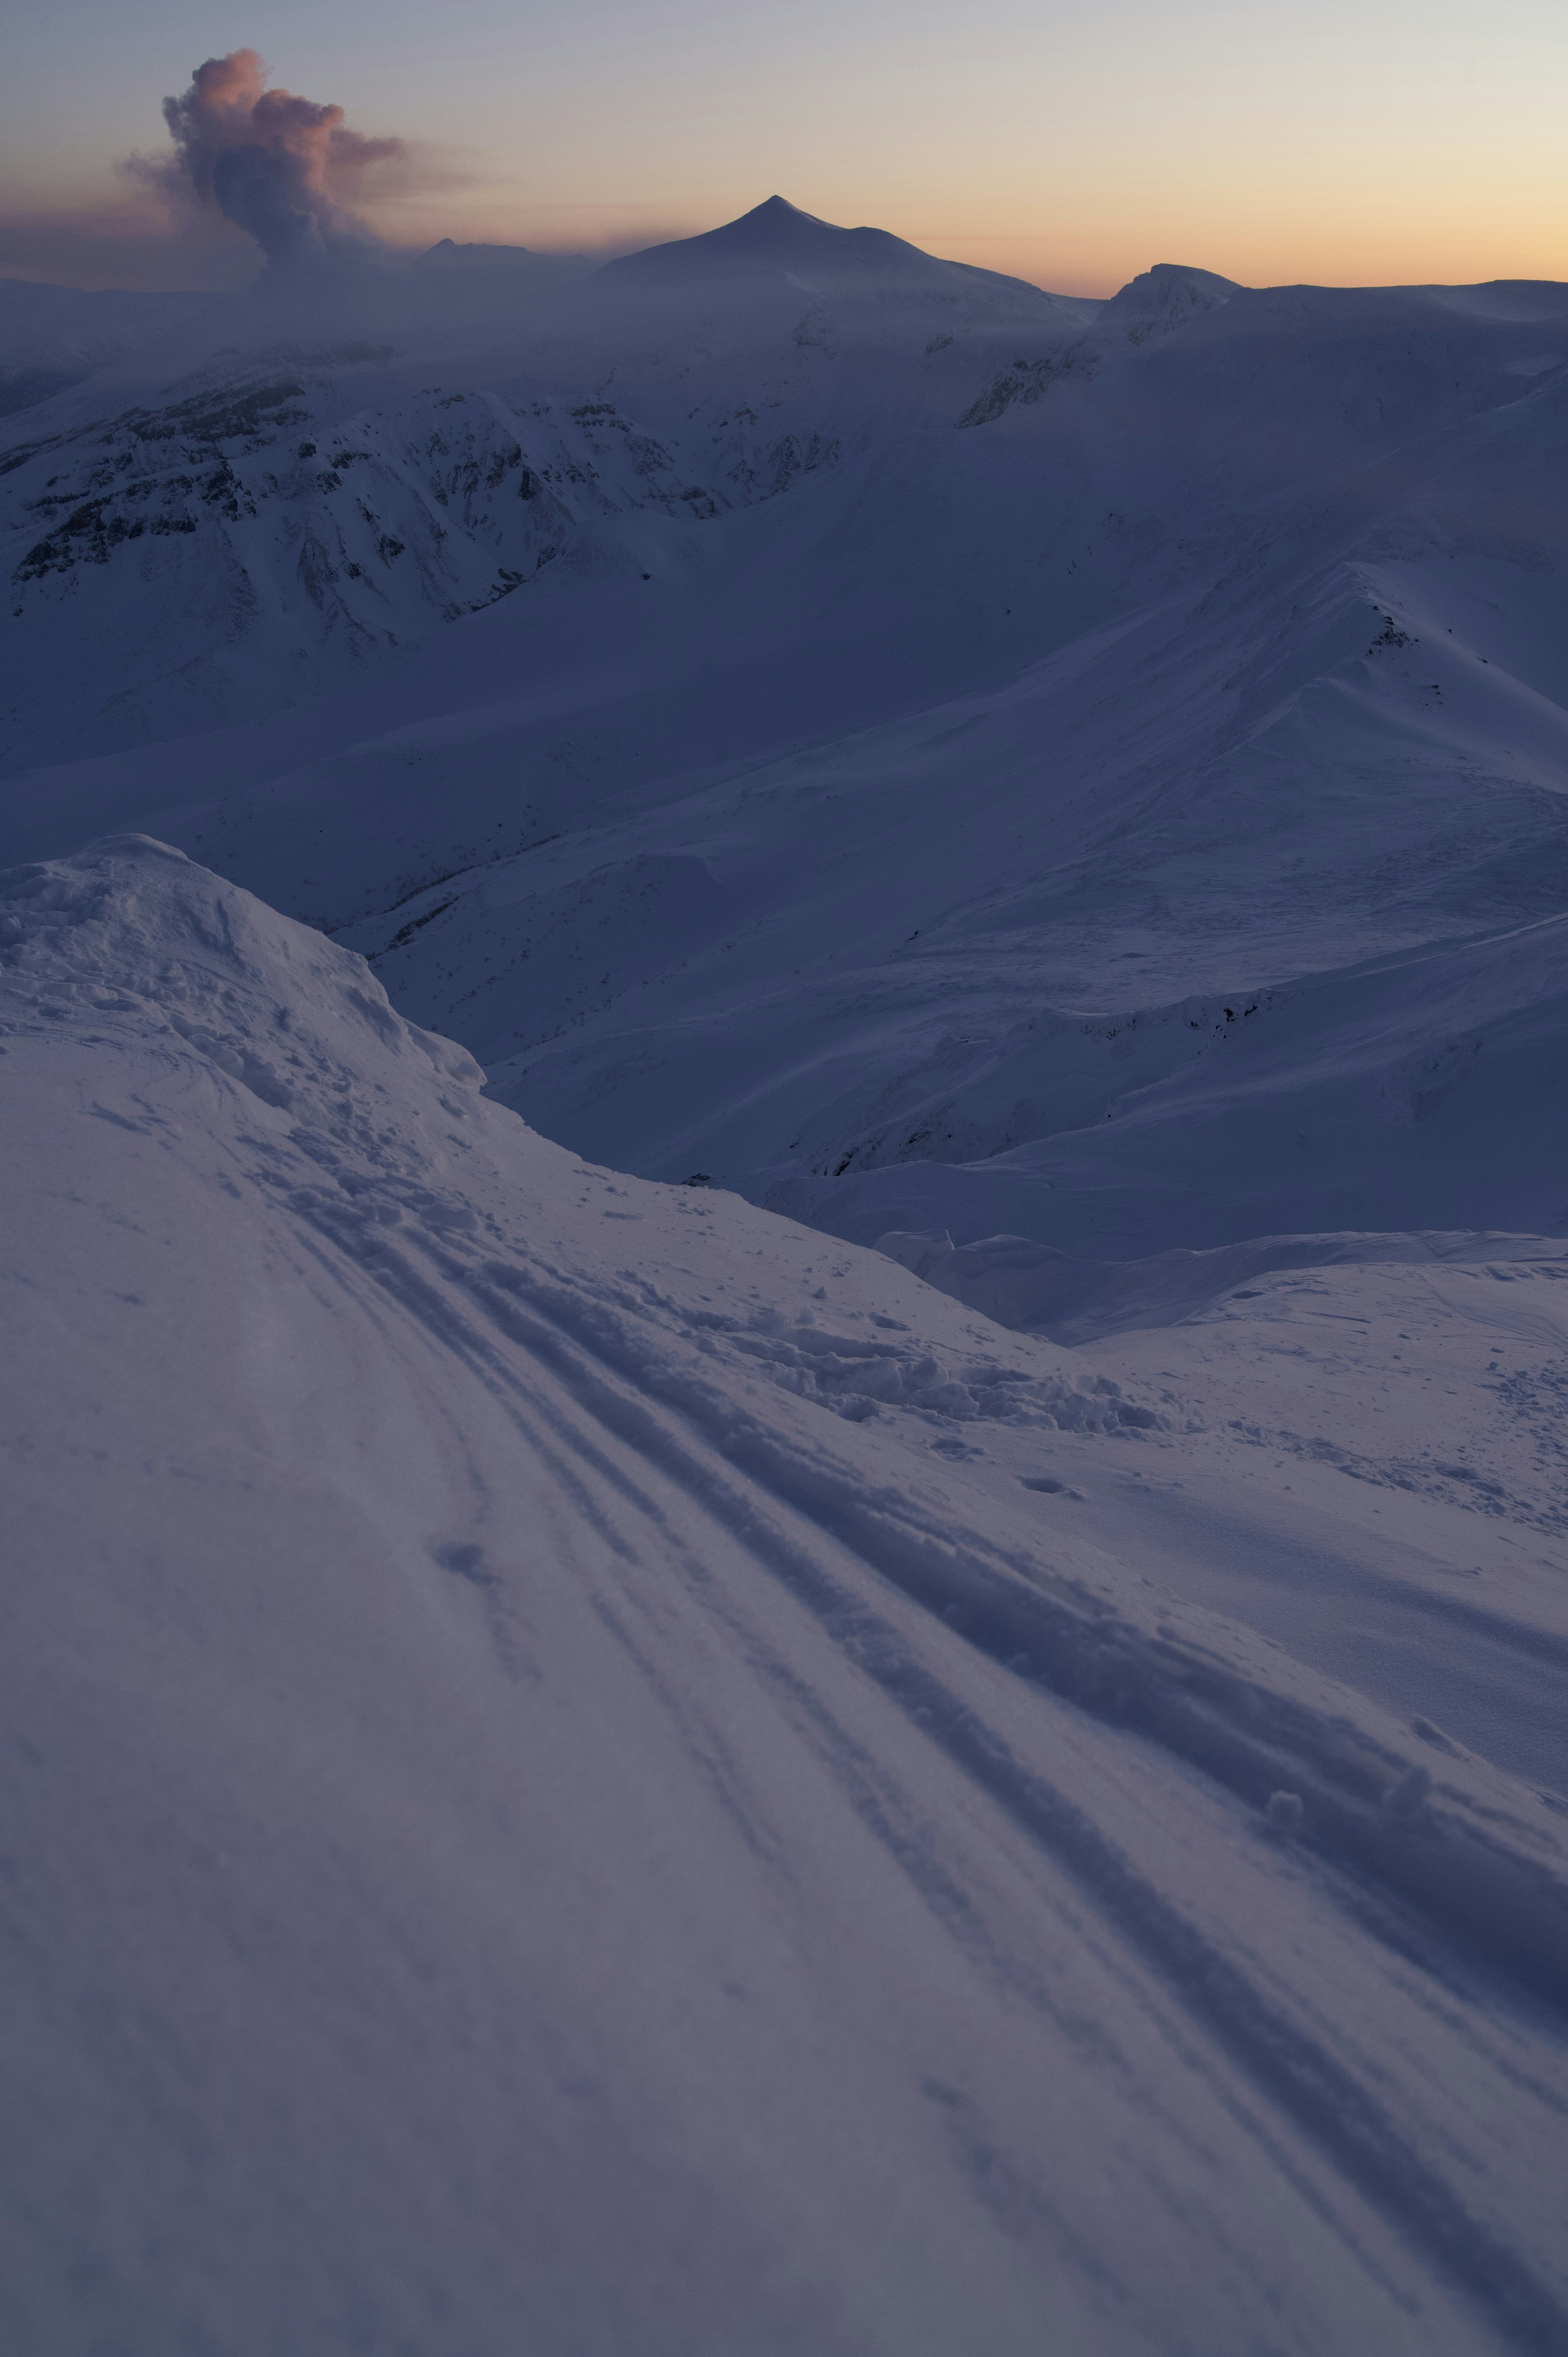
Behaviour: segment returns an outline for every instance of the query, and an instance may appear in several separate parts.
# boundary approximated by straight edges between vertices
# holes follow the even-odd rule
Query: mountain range
[[[5,605],[0,630],[0,1077],[6,1175],[6,1477],[16,1608],[0,1682],[17,1764],[0,1893],[9,1940],[0,2324],[27,2351],[680,2353],[1565,2349],[1560,2198],[1568,2082],[1568,285],[1259,288],[1161,263],[1102,302],[1059,296],[770,200],[721,229],[605,262],[473,245],[209,298],[0,285]]]

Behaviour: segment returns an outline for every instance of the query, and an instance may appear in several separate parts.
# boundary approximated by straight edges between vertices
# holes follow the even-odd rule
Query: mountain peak
[[[738,226],[746,221],[757,223],[768,221],[808,221],[817,227],[832,227],[819,217],[811,215],[776,193],[729,225]]]
[[[848,263],[856,242],[873,240],[910,253],[918,251],[875,229],[843,229],[798,208],[776,193],[739,217],[711,231],[686,239],[671,241],[620,258],[615,268],[661,269],[762,264],[787,268],[795,264],[822,261],[832,255]]]
[[[1133,278],[1108,301],[1099,317],[1098,327],[1122,333],[1135,345],[1173,333],[1192,319],[1228,303],[1235,294],[1244,291],[1238,283],[1201,268],[1161,263]]]
[[[607,265],[606,272],[688,279],[711,273],[778,273],[816,280],[900,279],[918,284],[989,284],[992,288],[1021,289],[1025,284],[941,260],[890,232],[870,226],[843,227],[809,213],[776,193],[744,214],[711,231],[628,254]],[[1039,291],[1028,286],[1026,293],[1033,298]]]

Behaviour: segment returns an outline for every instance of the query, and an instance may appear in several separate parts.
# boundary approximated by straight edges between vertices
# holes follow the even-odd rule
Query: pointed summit
[[[932,285],[938,281],[983,282],[1023,291],[1025,283],[940,260],[885,231],[868,226],[844,229],[804,211],[776,193],[740,217],[708,232],[641,250],[609,264],[600,274],[686,282],[718,274],[779,275],[814,285],[849,279]]]
[[[776,193],[742,217],[698,238],[684,242],[728,253],[785,260],[836,251],[845,240],[886,238],[886,233],[872,229],[845,230],[803,210]],[[897,245],[902,242],[888,238],[889,244]]]
[[[828,263],[853,269],[871,267],[870,253],[884,246],[901,255],[929,259],[886,232],[869,228],[845,230],[804,211],[776,194],[740,217],[708,232],[651,247],[624,257],[608,266],[618,272],[679,274],[719,268],[790,268]]]

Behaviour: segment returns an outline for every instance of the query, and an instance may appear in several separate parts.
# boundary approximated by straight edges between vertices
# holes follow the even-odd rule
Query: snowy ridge
[[[1563,290],[1237,290],[1141,343],[1040,305],[1026,336],[1012,299],[823,297],[821,317],[767,274],[645,306],[585,280],[499,392],[396,399],[330,494],[314,479],[236,525],[202,507],[204,534],[313,533],[341,576],[317,609],[274,551],[279,657],[243,691],[278,704],[368,643],[406,590],[396,672],[252,726],[19,774],[0,812],[11,856],[49,854],[127,824],[148,828],[367,953],[400,1006],[469,1045],[503,1099],[596,1159],[674,1180],[694,1170],[860,1243],[897,1231],[975,1243],[1004,1234],[1097,1262],[1322,1230],[1562,1232],[1561,914],[1568,887],[1568,680],[1561,662],[1565,528],[1557,457],[1568,358]],[[131,550],[28,585],[43,648],[24,683],[60,732],[57,666],[77,612],[142,560]],[[245,634],[169,672],[166,692],[187,715],[245,674]],[[159,726],[145,661],[126,702],[82,733]],[[223,606],[197,561],[202,534],[157,542],[159,566],[191,560],[206,630]],[[363,500],[408,547],[390,568],[369,552]],[[100,668],[109,608],[70,660]]]
[[[635,578],[641,565],[637,533],[606,528],[640,515],[704,521],[732,505],[771,495],[838,454],[832,447],[777,431],[725,449],[712,486],[607,399],[563,404],[430,390],[411,399],[398,383],[376,383],[371,353],[364,367],[330,376],[282,363],[263,377],[248,374],[13,451],[5,462],[8,569],[18,657],[35,652],[28,704],[13,705],[13,727],[25,746],[39,703],[88,706],[88,743],[261,713],[360,671],[445,623],[522,590],[556,559]],[[385,405],[356,406],[378,392]]]
[[[1284,2315],[1294,2347],[1552,2348],[1568,2334],[1549,2163],[1568,2089],[1561,2044],[1505,1977],[1560,1999],[1568,1924],[1564,1806],[1118,1563],[1115,1549],[1047,1521],[1092,1462],[1202,1467],[1203,1402],[976,1319],[883,1256],[840,1246],[705,1187],[657,1187],[585,1166],[483,1099],[470,1057],[398,1017],[362,962],[154,843],[127,840],[5,878],[3,1010],[17,1388],[6,1414],[27,1581],[6,1716],[43,1763],[71,1751],[18,1856],[40,1981],[101,2016],[117,2188],[93,2313],[140,2317],[142,2337],[316,2330],[354,2302],[364,2346],[391,2349],[435,2299],[456,2347],[509,2330],[620,2346],[628,2296],[652,2315],[650,2348],[950,2349],[960,2313],[990,2350],[1037,2348],[1042,2316],[1082,2350],[1167,2346],[1172,2297],[1202,2346]],[[522,2106],[560,2190],[532,2175],[519,2207],[433,2190],[491,2135],[496,2104]],[[5,2270],[23,2345],[85,2311],[68,2281],[87,2222],[62,2194],[53,2255]],[[673,2146],[681,2166],[653,2214],[724,2216],[673,2280],[633,2224]],[[178,2203],[229,2255],[220,2277],[147,2269],[147,2225]],[[98,1828],[143,1883],[148,1935],[104,1977],[102,1934],[123,1876],[102,1864]],[[222,2114],[225,2161],[197,2185],[182,2139]],[[76,2148],[46,2126],[28,2167],[45,2201]],[[403,2221],[395,2247],[339,2155],[372,2139],[371,2201]],[[11,2026],[42,2053],[58,2036],[29,1997]],[[870,2109],[883,2158],[867,2169],[853,2121]],[[585,2264],[605,2233],[619,2236],[616,2271]]]
[[[1094,307],[928,255],[877,231],[843,231],[776,201],[714,235],[717,269],[666,271],[663,248],[588,273],[571,259],[489,248],[352,277],[295,317],[277,287],[161,314],[154,298],[116,298],[131,327],[100,356],[28,375],[32,396],[0,461],[5,494],[0,556],[11,591],[3,661],[7,721],[0,759],[12,767],[58,748],[60,707],[71,708],[70,750],[134,743],[269,712],[370,670],[449,622],[512,593],[558,555],[592,578],[646,578],[692,556],[658,522],[706,522],[778,494],[852,448],[950,416],[1020,333],[1052,350],[1077,336]],[[61,303],[12,304],[16,350],[54,307],[73,322],[101,299],[40,288]],[[516,504],[542,482],[553,496],[549,511]]]

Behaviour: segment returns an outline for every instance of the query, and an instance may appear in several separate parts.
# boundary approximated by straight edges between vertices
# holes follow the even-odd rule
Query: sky
[[[1568,10],[1560,0],[1254,0],[1179,7],[1160,0],[786,0],[767,9],[749,0],[59,0],[24,14],[13,0],[0,112],[0,274],[88,285],[187,286],[242,282],[261,260],[252,241],[213,210],[169,201],[169,182],[128,162],[173,155],[160,110],[205,59],[252,48],[287,91],[341,105],[354,131],[404,142],[403,156],[356,176],[353,209],[381,239],[417,248],[446,235],[568,250],[614,250],[715,226],[774,193],[840,224],[872,222],[950,258],[1010,272],[1061,292],[1104,295],[1158,260],[1201,265],[1250,284],[1467,282],[1499,276],[1568,277]]]

